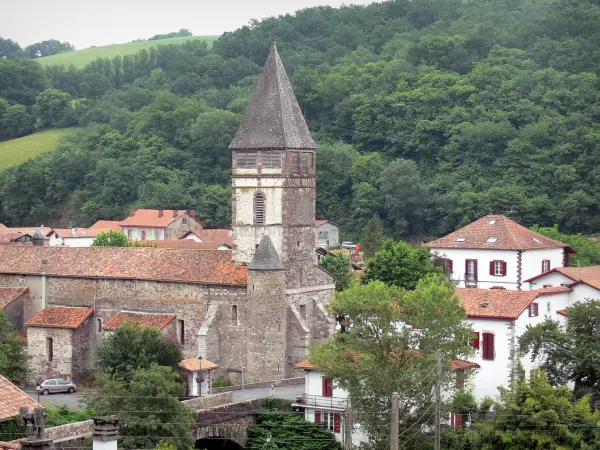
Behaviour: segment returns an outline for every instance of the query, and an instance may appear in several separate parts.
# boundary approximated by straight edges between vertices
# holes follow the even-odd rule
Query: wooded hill
[[[227,147],[236,131],[269,48],[273,26],[281,55],[313,134],[319,143],[317,216],[338,222],[349,237],[358,239],[371,218],[379,216],[388,234],[398,237],[441,235],[488,213],[506,214],[526,225],[560,225],[560,231],[594,233],[600,228],[600,142],[598,74],[600,67],[600,2],[591,0],[398,0],[374,5],[307,9],[288,16],[258,22],[218,38],[211,48],[199,41],[177,46],[162,46],[130,56],[96,60],[83,69],[39,66],[34,60],[0,59],[0,97],[6,98],[4,117],[31,117],[30,128],[81,126],[80,130],[63,141],[56,150],[0,173],[0,222],[8,224],[59,223],[84,226],[96,220],[121,218],[131,207],[164,208],[192,208],[211,225],[227,225],[230,219],[230,154]]]

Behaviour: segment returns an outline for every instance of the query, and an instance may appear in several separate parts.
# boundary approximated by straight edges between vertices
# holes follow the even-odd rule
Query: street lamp
[[[199,355],[198,357],[199,365],[199,370],[197,378],[196,376],[196,381],[198,384],[198,394],[200,398],[201,396],[201,391],[202,383],[204,380],[203,376],[201,375],[202,369],[202,360],[203,360],[202,356]]]

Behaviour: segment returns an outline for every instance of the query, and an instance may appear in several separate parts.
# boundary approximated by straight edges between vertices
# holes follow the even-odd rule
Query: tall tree
[[[165,366],[175,369],[184,356],[179,345],[166,337],[156,329],[132,324],[126,324],[119,327],[107,338],[103,341],[97,352],[97,367],[101,373],[106,374],[116,380],[121,380],[128,384],[134,378],[137,371],[148,369],[154,364]]]
[[[319,259],[319,266],[328,272],[334,279],[336,286],[336,291],[342,291],[350,287],[353,276],[353,270],[350,265],[350,260],[348,256],[341,254],[336,255],[328,254]]]
[[[380,250],[385,240],[386,239],[382,221],[378,215],[374,215],[367,223],[363,229],[362,228],[360,243],[366,258],[371,258]]]
[[[529,326],[519,339],[519,349],[524,354],[531,354],[532,361],[537,360],[541,361],[550,381],[554,384],[563,385],[574,381],[574,394],[578,398],[587,393],[593,393],[597,403],[600,393],[600,299],[575,303],[567,309],[567,317],[564,323],[560,324],[549,319],[535,326]]]
[[[4,38],[0,37],[0,59],[5,58],[17,56],[22,56],[24,55],[23,51],[19,45],[19,44],[9,39]]]
[[[7,318],[3,309],[0,309],[0,373],[14,383],[18,385],[25,385],[29,372],[26,349],[26,340],[16,332]]]
[[[127,237],[124,233],[112,230],[107,231],[99,233],[94,239],[91,245],[93,246],[114,247],[125,247],[129,246],[129,243]]]
[[[348,391],[358,420],[369,438],[369,449],[389,448],[390,395],[394,392],[404,393],[401,408],[404,431],[408,427],[409,420],[415,420],[414,411],[430,408],[434,385],[430,375],[436,364],[436,350],[442,352],[444,384],[451,379],[450,364],[453,359],[468,357],[473,352],[468,344],[472,331],[471,326],[465,322],[466,315],[454,293],[456,288],[450,281],[432,274],[419,281],[414,291],[406,291],[379,281],[353,287],[337,294],[329,307],[329,312],[335,316],[343,316],[351,325],[350,332],[337,334],[325,343],[316,346],[309,359],[323,373],[334,378],[336,385]]]
[[[405,242],[401,241],[396,242],[391,240],[387,240],[373,258],[369,259],[366,265],[366,269],[363,276],[363,282],[367,282],[378,280],[390,285],[394,285],[409,290],[415,289],[419,280],[429,274],[443,274],[442,268],[434,265],[430,257],[429,250],[423,246],[419,246],[415,247]]]
[[[74,120],[71,95],[66,92],[61,91],[57,89],[46,89],[37,96],[34,111],[36,117],[39,121],[39,126],[44,128],[47,127],[65,127],[73,124]]]

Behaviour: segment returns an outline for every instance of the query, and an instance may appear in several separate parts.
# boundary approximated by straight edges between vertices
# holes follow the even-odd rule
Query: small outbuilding
[[[199,388],[197,387],[201,386],[201,394],[203,395],[212,393],[212,370],[218,368],[218,366],[210,361],[199,358],[190,358],[182,360],[179,364],[183,379],[185,380],[187,388],[187,392],[189,396],[198,396]]]

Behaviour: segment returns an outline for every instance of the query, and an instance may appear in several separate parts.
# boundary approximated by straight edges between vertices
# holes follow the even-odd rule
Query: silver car
[[[76,384],[71,381],[63,379],[46,379],[36,384],[36,388],[39,393],[46,395],[50,393],[59,392],[66,392],[71,393],[76,392],[77,388]]]

